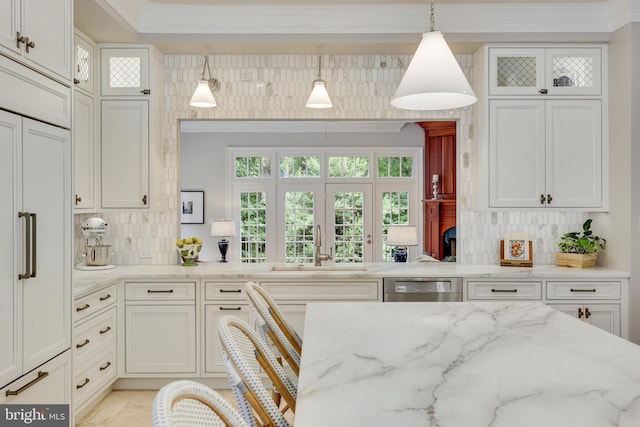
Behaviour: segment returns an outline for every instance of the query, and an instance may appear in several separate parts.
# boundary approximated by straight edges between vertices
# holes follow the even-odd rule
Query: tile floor
[[[76,420],[76,427],[148,427],[152,426],[151,418],[152,406],[152,402],[158,390],[115,390],[99,403],[81,420]],[[216,390],[231,402],[235,404],[235,399],[231,390]],[[290,422],[293,426],[291,411],[284,415]]]

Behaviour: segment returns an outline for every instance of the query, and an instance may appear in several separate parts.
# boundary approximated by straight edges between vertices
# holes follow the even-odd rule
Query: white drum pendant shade
[[[200,80],[196,89],[190,101],[189,105],[196,107],[209,108],[216,107],[217,104],[209,86],[208,81],[204,79]]]
[[[459,65],[440,31],[431,31],[422,35],[422,39],[398,87],[391,103],[393,107],[409,110],[438,110],[460,108],[476,103],[477,98]]]
[[[318,79],[313,82],[313,88],[311,93],[306,103],[306,107],[311,108],[332,108],[332,102],[329,95],[327,90],[325,81]]]

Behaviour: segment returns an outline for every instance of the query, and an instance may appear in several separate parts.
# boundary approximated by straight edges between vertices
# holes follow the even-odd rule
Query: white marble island
[[[295,425],[299,427],[336,426],[543,427],[562,427],[640,426],[640,347],[568,316],[538,302],[466,303],[313,303],[308,304]]]

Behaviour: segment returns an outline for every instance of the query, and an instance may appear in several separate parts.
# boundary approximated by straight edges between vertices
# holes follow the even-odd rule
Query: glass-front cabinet
[[[115,47],[104,47],[100,49],[101,57],[101,96],[141,96],[150,94],[149,49],[144,47],[123,47],[119,48]]]
[[[601,72],[602,53],[600,48],[507,48],[497,47],[489,49],[489,85],[490,95],[561,95],[565,96],[580,95],[601,95]]]

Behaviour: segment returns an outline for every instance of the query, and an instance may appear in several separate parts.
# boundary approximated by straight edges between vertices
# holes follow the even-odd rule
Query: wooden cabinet
[[[0,283],[0,340],[0,387],[5,385],[68,349],[71,341],[71,311],[70,260],[72,231],[70,204],[71,181],[69,168],[71,151],[69,131],[9,113],[0,110],[0,195],[5,202],[0,209],[0,237],[4,242]],[[47,313],[44,321],[41,313]]]
[[[505,47],[490,47],[489,52],[489,95],[514,95],[518,96],[535,95],[565,96],[586,95],[600,95],[602,90],[602,49],[598,47],[579,48]]]
[[[94,106],[94,99],[82,92],[74,90],[74,120],[73,124],[74,132],[73,136],[74,140],[74,207],[76,211],[90,210],[95,210],[96,206],[96,187],[95,183],[96,169],[95,165],[96,157]]]
[[[179,376],[183,374],[196,374],[198,357],[196,313],[196,297],[195,282],[125,282],[125,374],[162,374],[166,376]]]
[[[455,243],[452,251],[451,246],[445,247],[444,234],[451,228],[456,226],[456,188],[457,184],[456,145],[457,141],[456,122],[419,122],[425,133],[424,170],[425,181],[424,186],[424,251],[437,259],[442,259],[446,256],[455,254]],[[437,198],[434,200],[433,187],[433,178],[436,174],[438,178],[437,187]]]
[[[72,56],[72,0],[5,0],[0,5],[0,50],[15,60],[44,73],[53,75],[58,79],[66,81],[71,80]]]
[[[150,194],[149,181],[149,103],[145,100],[102,100],[101,107],[101,191],[103,208],[143,208],[148,207]]]
[[[117,378],[117,347],[116,342],[117,320],[117,288],[115,283],[105,288],[78,299],[74,303],[73,362],[73,408],[76,416],[83,412],[103,394]]]
[[[489,102],[490,110],[489,154],[490,160],[489,191],[491,207],[600,208],[603,204],[602,179],[603,162],[601,101],[597,100],[493,100]],[[580,161],[576,162],[576,153],[580,153]]]

